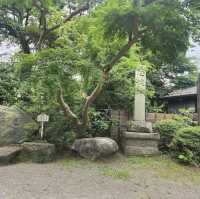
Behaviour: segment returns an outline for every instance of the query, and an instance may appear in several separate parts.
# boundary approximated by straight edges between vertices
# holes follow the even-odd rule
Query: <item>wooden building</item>
[[[167,103],[168,113],[178,113],[179,111],[179,109],[188,109],[192,111],[190,112],[197,112],[197,88],[195,85],[194,87],[190,87],[185,89],[175,90],[164,97],[164,99]]]

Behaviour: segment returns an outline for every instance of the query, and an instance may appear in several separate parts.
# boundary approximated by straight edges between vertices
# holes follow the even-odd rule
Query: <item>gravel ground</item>
[[[0,167],[0,199],[200,199],[200,186],[189,183],[180,183],[167,179],[160,178],[152,172],[147,169],[138,169],[134,170],[134,175],[128,179],[117,179],[103,174],[96,164],[86,165],[83,162],[77,166],[67,166],[62,162],[56,162],[54,163],[44,164],[24,163],[20,163],[13,165]]]

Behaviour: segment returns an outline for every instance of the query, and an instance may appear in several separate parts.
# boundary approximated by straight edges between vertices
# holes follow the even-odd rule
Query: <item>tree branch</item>
[[[58,101],[66,117],[72,119],[73,121],[74,123],[75,121],[75,125],[78,125],[79,123],[78,117],[72,112],[68,104],[66,104],[63,97],[62,88],[60,88],[58,94]]]
[[[131,39],[133,40],[129,40],[127,44],[121,48],[121,49],[118,53],[111,61],[111,62],[104,66],[102,77],[101,81],[98,83],[96,87],[93,91],[90,96],[87,97],[84,105],[83,108],[81,116],[82,118],[82,126],[86,126],[88,121],[88,110],[90,106],[93,102],[100,94],[102,90],[104,84],[108,77],[109,73],[113,67],[124,55],[133,45],[135,43],[136,39]]]
[[[33,2],[34,6],[38,9],[40,13],[39,24],[39,28],[41,28],[41,30],[40,35],[35,47],[38,50],[40,50],[43,42],[47,33],[47,23],[46,19],[48,12],[48,11],[45,7],[43,3],[43,1],[39,0],[33,0]]]
[[[27,27],[29,22],[30,13],[31,9],[27,9],[26,11],[25,22],[25,27]]]
[[[103,86],[106,81],[108,77],[109,73],[113,67],[125,54],[133,45],[136,42],[137,38],[137,37],[133,39],[128,41],[128,43],[121,48],[121,49],[117,54],[111,61],[111,62],[104,66],[102,74],[101,80],[97,85],[93,91],[90,96],[87,97],[82,110],[81,116],[81,120],[79,120],[77,116],[72,112],[70,108],[64,101],[62,93],[62,89],[61,88],[58,96],[58,100],[66,116],[71,118],[77,123],[75,123],[77,127],[82,128],[82,130],[87,126],[88,120],[88,110],[90,106],[100,94],[102,90]]]
[[[72,19],[74,17],[82,12],[86,10],[88,10],[89,6],[87,3],[85,6],[84,6],[76,10],[69,15],[65,18],[64,19],[62,22],[62,23],[56,25],[50,28],[47,28],[47,24],[46,19],[47,10],[45,9],[40,8],[38,4],[36,2],[35,5],[40,11],[41,13],[41,25],[43,25],[43,29],[40,34],[38,41],[36,45],[36,49],[38,50],[41,49],[42,44],[46,38],[47,35],[51,32],[55,30],[61,26],[62,26],[62,24],[66,23]]]
[[[45,38],[47,31],[47,27],[46,16],[46,12],[41,12],[41,20],[40,18],[41,21],[42,29],[40,33],[39,39],[35,47],[37,50],[40,50],[42,46],[42,44]]]
[[[86,5],[76,10],[66,17],[63,21],[63,22],[52,27],[47,30],[48,33],[55,30],[55,29],[59,28],[62,24],[66,23],[71,20],[71,19],[79,14],[84,11],[88,10],[89,9],[89,5],[87,3]]]
[[[86,126],[88,121],[88,110],[90,106],[100,94],[102,90],[104,84],[107,79],[108,75],[108,74],[103,72],[101,80],[97,85],[95,89],[93,91],[90,96],[87,97],[85,103],[83,107],[82,113],[81,115],[82,119],[81,123],[82,121],[82,126]]]
[[[105,73],[109,73],[109,72],[118,61],[123,57],[126,52],[128,52],[128,51],[132,46],[135,42],[137,40],[135,39],[131,39],[133,40],[129,40],[127,44],[122,47],[118,53],[111,61],[111,62],[106,65],[105,65],[103,70]]]

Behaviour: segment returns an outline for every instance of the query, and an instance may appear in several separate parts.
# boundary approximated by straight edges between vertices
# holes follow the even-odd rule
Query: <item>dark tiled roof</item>
[[[185,89],[174,90],[174,91],[165,96],[165,98],[177,97],[186,96],[197,95],[197,88],[195,85],[194,87],[190,87]]]

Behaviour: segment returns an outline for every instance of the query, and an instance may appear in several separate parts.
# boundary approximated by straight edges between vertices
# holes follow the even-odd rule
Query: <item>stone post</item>
[[[134,113],[134,120],[137,121],[145,121],[145,98],[146,80],[146,72],[143,70],[137,70],[135,73],[135,96]]]
[[[145,100],[146,78],[146,72],[143,70],[137,70],[135,73],[135,89],[136,87],[135,95],[134,116],[134,121],[130,121],[128,125],[128,131],[122,133],[122,146],[125,154],[128,155],[152,155],[159,154],[158,148],[159,134],[153,132],[151,123],[146,121],[145,118]]]

